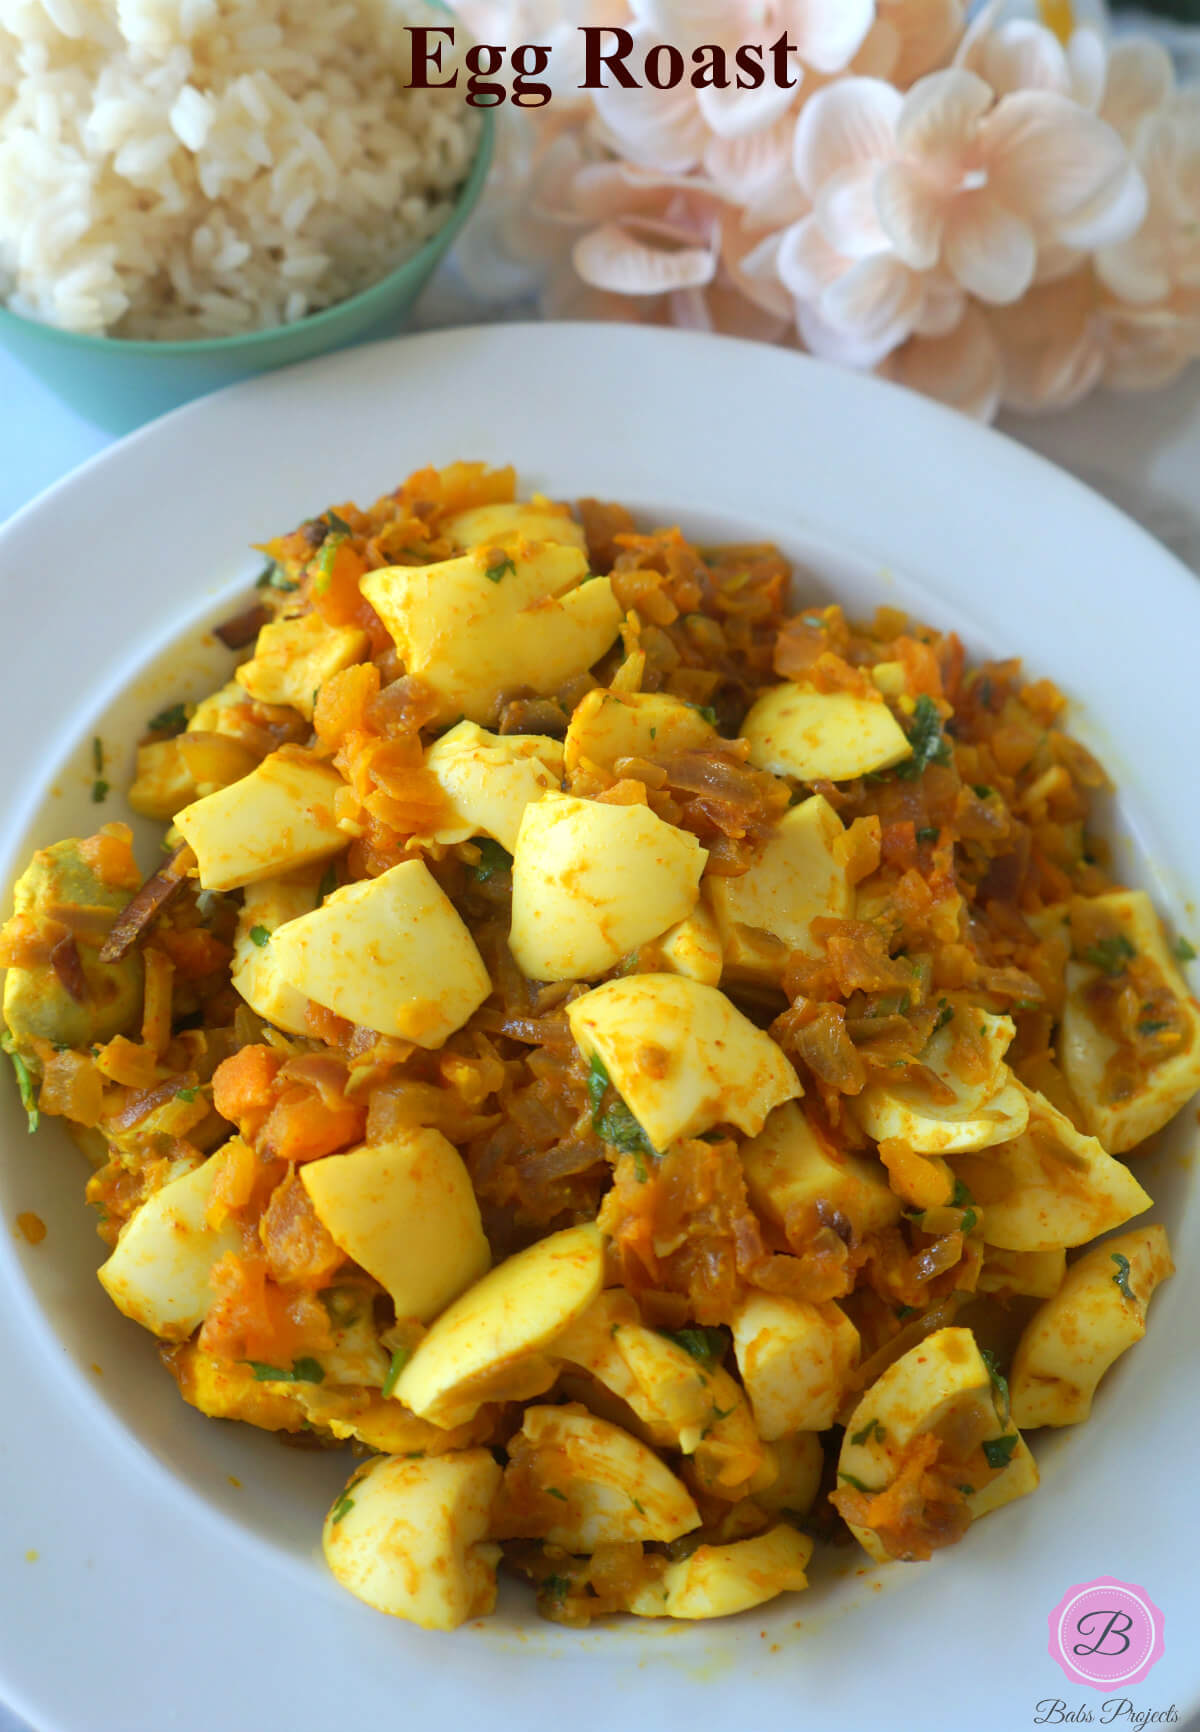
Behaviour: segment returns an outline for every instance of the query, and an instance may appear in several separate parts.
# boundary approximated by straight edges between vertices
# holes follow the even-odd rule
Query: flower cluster
[[[1177,89],[1169,57],[1150,40],[1109,38],[1066,0],[1041,0],[1040,17],[1011,16],[996,2],[968,24],[966,0],[508,0],[464,0],[466,22],[561,43],[565,76],[551,106],[510,119],[493,195],[463,254],[476,281],[515,288],[531,264],[546,314],[672,323],[795,344],[842,365],[875,370],[987,419],[1003,404],[1031,411],[1071,405],[1100,381],[1125,389],[1165,383],[1200,353],[1200,91]],[[638,45],[770,42],[785,29],[795,48],[793,90],[577,90],[568,57],[579,23],[625,23]]]

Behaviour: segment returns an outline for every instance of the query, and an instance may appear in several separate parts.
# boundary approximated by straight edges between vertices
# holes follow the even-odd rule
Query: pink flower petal
[[[1146,183],[1137,169],[1131,165],[1100,190],[1088,206],[1076,212],[1069,220],[1058,223],[1057,232],[1062,242],[1086,251],[1119,243],[1136,233],[1143,223],[1147,214],[1148,198]]]
[[[1020,90],[1050,90],[1067,96],[1071,91],[1071,80],[1067,56],[1056,36],[1044,26],[1022,19],[1014,19],[985,38],[978,48],[974,68],[992,87],[997,97]]]
[[[572,249],[572,261],[581,279],[593,287],[628,296],[654,296],[681,288],[702,286],[714,280],[717,262],[715,253],[707,248],[660,249],[643,243],[615,224],[605,224],[580,238]]]
[[[825,321],[814,306],[801,301],[796,308],[797,330],[805,346],[815,357],[849,368],[869,370],[877,366],[896,346],[887,332],[883,338],[866,338],[859,333],[837,329]]]
[[[1115,44],[1110,53],[1104,98],[1100,108],[1100,115],[1125,138],[1131,141],[1142,117],[1160,107],[1173,93],[1175,82],[1173,65],[1165,47],[1147,37],[1135,37]]]
[[[878,344],[884,353],[896,346],[910,335],[922,309],[923,289],[920,280],[895,259],[886,255],[878,255],[858,262],[826,288],[820,299],[818,312],[826,323],[869,344]]]
[[[812,95],[802,109],[796,131],[794,165],[796,179],[813,201],[826,180],[838,171],[864,163],[888,159],[894,147],[895,125],[903,100],[892,87],[878,80],[849,77],[827,86]]]
[[[887,248],[888,237],[881,225],[875,202],[874,185],[878,165],[867,163],[841,170],[830,177],[821,188],[815,205],[815,215],[827,240],[836,251],[851,259],[866,257]]]
[[[1101,120],[1084,112],[1067,98],[1048,92],[1019,92],[1004,98],[980,126],[980,145],[989,166],[990,184],[1008,208],[1021,211],[1042,233],[1056,238],[1062,225],[1088,208],[1106,186],[1115,185],[1128,168],[1128,153],[1118,134]]]
[[[640,165],[670,173],[684,173],[696,166],[702,156],[709,132],[689,85],[661,92],[649,88],[630,90],[610,86],[593,92],[594,108],[605,139],[619,154]],[[638,53],[653,45],[651,38],[638,41],[635,32],[635,45]]]
[[[1136,306],[1152,306],[1168,297],[1172,287],[1171,274],[1167,252],[1155,235],[1136,236],[1122,245],[1099,250],[1095,258],[1095,269],[1098,277],[1115,297]]]
[[[892,22],[899,38],[899,51],[889,76],[899,89],[905,90],[918,79],[948,62],[962,32],[966,9],[966,0],[883,0],[882,20]]]
[[[895,130],[898,149],[906,156],[932,158],[959,153],[971,142],[980,121],[992,105],[993,97],[990,87],[976,75],[960,68],[949,68],[929,75],[917,82],[905,97]]]
[[[722,273],[742,295],[761,309],[788,323],[792,307],[792,296],[781,282],[778,261],[783,234],[772,234],[747,247],[748,236],[741,225],[729,225],[724,236],[721,261]]]
[[[1098,308],[1095,281],[1086,267],[1056,283],[1032,289],[1018,305],[998,310],[991,315],[991,326],[1004,363],[1004,402],[1010,407],[1027,412],[1066,408],[1086,395],[1098,381],[1104,365],[1105,322]]]
[[[791,163],[794,122],[785,115],[772,126],[737,138],[714,137],[705,149],[703,168],[714,184],[737,203],[745,205],[795,187]]]
[[[930,277],[926,279],[924,304],[914,327],[914,335],[933,337],[945,336],[957,328],[969,303],[961,286],[949,278]]]
[[[914,269],[930,269],[936,264],[941,250],[944,210],[942,202],[926,182],[901,163],[886,164],[874,179],[874,200],[882,231],[899,256]]]
[[[1090,112],[1097,112],[1103,99],[1108,75],[1109,53],[1107,42],[1097,29],[1084,26],[1072,32],[1066,51],[1070,75],[1070,93],[1079,104]]]
[[[884,377],[986,423],[994,418],[1000,402],[1002,372],[999,354],[984,315],[976,308],[970,308],[953,334],[937,338],[914,338],[887,361],[880,370]]]
[[[786,25],[790,38],[796,42],[801,60],[821,72],[836,73],[847,67],[862,44],[875,18],[875,0],[788,0],[781,9],[781,22]]]
[[[814,300],[846,270],[846,261],[830,247],[824,237],[814,216],[808,216],[785,231],[779,240],[776,263],[779,278],[790,295],[798,300]]]
[[[747,90],[707,88],[696,92],[697,104],[707,124],[719,138],[734,140],[769,128],[791,108],[796,99],[796,90],[777,85],[772,81],[759,90]],[[802,69],[792,56],[790,76],[800,79],[803,75]]]
[[[1031,227],[987,193],[959,200],[947,222],[943,250],[945,266],[968,293],[987,303],[1001,305],[1017,300],[1032,284],[1036,262],[1036,243]]]

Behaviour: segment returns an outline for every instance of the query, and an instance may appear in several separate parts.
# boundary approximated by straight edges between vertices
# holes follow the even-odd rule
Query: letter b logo
[[[1049,1653],[1069,1679],[1107,1692],[1140,1682],[1163,1653],[1163,1615],[1140,1587],[1105,1577],[1071,1588],[1049,1617]]]

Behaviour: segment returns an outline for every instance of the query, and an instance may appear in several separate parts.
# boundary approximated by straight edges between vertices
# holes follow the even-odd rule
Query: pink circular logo
[[[1071,1588],[1049,1616],[1049,1653],[1070,1680],[1106,1691],[1140,1682],[1163,1654],[1163,1614],[1140,1587],[1103,1577]]]

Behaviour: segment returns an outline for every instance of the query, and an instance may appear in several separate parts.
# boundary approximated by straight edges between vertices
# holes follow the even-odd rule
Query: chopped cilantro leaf
[[[624,1102],[619,1100],[595,1122],[595,1128],[602,1140],[623,1153],[630,1153],[636,1156],[647,1154],[657,1157],[657,1153],[641,1125]],[[639,1180],[644,1177],[644,1164],[639,1169]]]
[[[974,1208],[968,1207],[964,1214],[960,1230],[964,1236],[969,1235],[974,1229],[978,1222],[978,1214]]]
[[[93,783],[91,793],[92,802],[98,804],[104,802],[110,790],[110,784],[104,778],[96,778]]]
[[[965,1496],[970,1496],[974,1494],[975,1489],[972,1485],[965,1483],[961,1483],[956,1488],[959,1492]]]
[[[329,528],[345,536],[351,536],[353,532],[349,524],[334,511],[330,509],[324,514],[325,520]]]
[[[187,727],[187,713],[185,703],[179,702],[157,713],[147,721],[147,730],[155,732],[179,732]]]
[[[688,706],[694,710],[711,726],[715,728],[718,726],[718,714],[712,706],[689,703]]]
[[[101,775],[105,766],[105,759],[103,743],[99,736],[94,736],[92,742],[92,755],[94,768],[97,776]]]
[[[276,562],[272,561],[267,564],[256,581],[256,589],[272,588],[281,592],[294,592],[299,587]]]
[[[936,843],[940,835],[940,829],[936,826],[926,826],[916,829],[916,842],[921,843]]]
[[[543,1488],[546,1494],[564,1502],[568,1501],[567,1494],[559,1488],[547,1486]]]
[[[947,1026],[954,1016],[954,1007],[944,998],[939,1001],[938,1014],[931,1031],[931,1035],[936,1034],[943,1028]]]
[[[984,1454],[989,1466],[996,1471],[1008,1466],[1018,1441],[1017,1434],[1008,1434],[998,1438],[985,1440],[982,1446]]]
[[[338,887],[338,874],[336,865],[330,864],[321,878],[318,892],[319,902],[323,903]]]
[[[1092,964],[1108,977],[1114,977],[1122,973],[1128,960],[1136,956],[1136,949],[1125,935],[1120,934],[1103,938],[1083,951],[1084,960]]]
[[[1010,1394],[1007,1380],[999,1370],[994,1352],[986,1348],[981,1348],[980,1353],[989,1373],[997,1399],[999,1415],[1003,1423],[1008,1423],[1010,1408]]]
[[[704,1366],[711,1368],[722,1361],[726,1348],[726,1340],[719,1330],[698,1326],[689,1326],[677,1331],[661,1331],[665,1338],[673,1342]]]
[[[269,943],[271,934],[269,930],[261,924],[257,924],[250,929],[249,936],[252,943],[259,948],[265,948]]]
[[[1171,1028],[1172,1024],[1168,1021],[1145,1020],[1138,1023],[1137,1032],[1140,1036],[1148,1037]]]
[[[1113,1253],[1111,1259],[1117,1267],[1117,1272],[1112,1278],[1122,1294],[1126,1299],[1136,1302],[1136,1296],[1131,1287],[1129,1279],[1131,1271],[1130,1260],[1123,1255],[1118,1253]]]
[[[973,785],[973,791],[978,798],[985,800],[991,797],[995,791],[988,785]]]
[[[194,1103],[198,1096],[199,1090],[195,1087],[186,1087],[176,1091],[175,1098],[189,1104]]]
[[[497,560],[485,568],[484,576],[493,583],[497,584],[509,573],[516,573],[516,565],[510,555],[504,555],[501,559]]]
[[[951,1201],[951,1205],[956,1208],[965,1208],[972,1204],[973,1198],[969,1189],[961,1179],[956,1177],[954,1189]]]
[[[925,693],[916,700],[908,737],[913,756],[898,767],[896,774],[904,779],[918,779],[930,764],[949,765],[951,753],[949,742],[943,736],[941,715],[934,700]]]
[[[40,1116],[31,1073],[25,1061],[15,1049],[11,1035],[6,1031],[0,1041],[4,1051],[8,1053],[13,1066],[22,1105],[27,1115],[29,1133],[33,1134],[39,1128]]]
[[[588,1098],[592,1108],[593,1126],[597,1124],[603,1097],[611,1081],[605,1065],[599,1054],[594,1053],[590,1059],[587,1084]]]
[[[354,1506],[354,1500],[349,1496],[348,1491],[344,1490],[331,1510],[331,1523],[335,1525],[341,1521]]]
[[[381,1391],[384,1398],[390,1398],[393,1394],[400,1375],[411,1356],[410,1349],[402,1347],[393,1352],[388,1370]]]
[[[635,1497],[629,1493],[630,1500],[634,1507],[641,1515],[645,1516],[645,1509],[642,1503]]]
[[[243,1361],[251,1367],[256,1381],[304,1382],[318,1384],[324,1381],[324,1369],[314,1358],[302,1357],[294,1360],[290,1370],[251,1360]]]
[[[839,1471],[838,1476],[839,1480],[844,1481],[860,1492],[870,1496],[875,1495],[874,1490],[855,1476],[843,1471]]]
[[[860,1445],[869,1441],[874,1433],[881,1442],[886,1438],[886,1430],[878,1419],[872,1418],[858,1431],[851,1435],[850,1442],[855,1445]]]
[[[349,531],[329,534],[322,543],[312,563],[311,568],[315,574],[313,589],[316,594],[324,593],[329,587],[338,550],[347,542]]]
[[[493,877],[510,871],[513,863],[512,856],[497,842],[491,839],[482,839],[476,843],[480,853],[480,859],[475,868],[474,874],[476,881],[482,883],[490,881]]]
[[[1187,962],[1196,960],[1198,952],[1191,942],[1185,937],[1179,936],[1174,943],[1173,950],[1175,958],[1181,962]]]
[[[902,1320],[912,1315],[916,1314],[916,1308],[906,1304],[896,1307],[894,1313],[898,1320]]]

